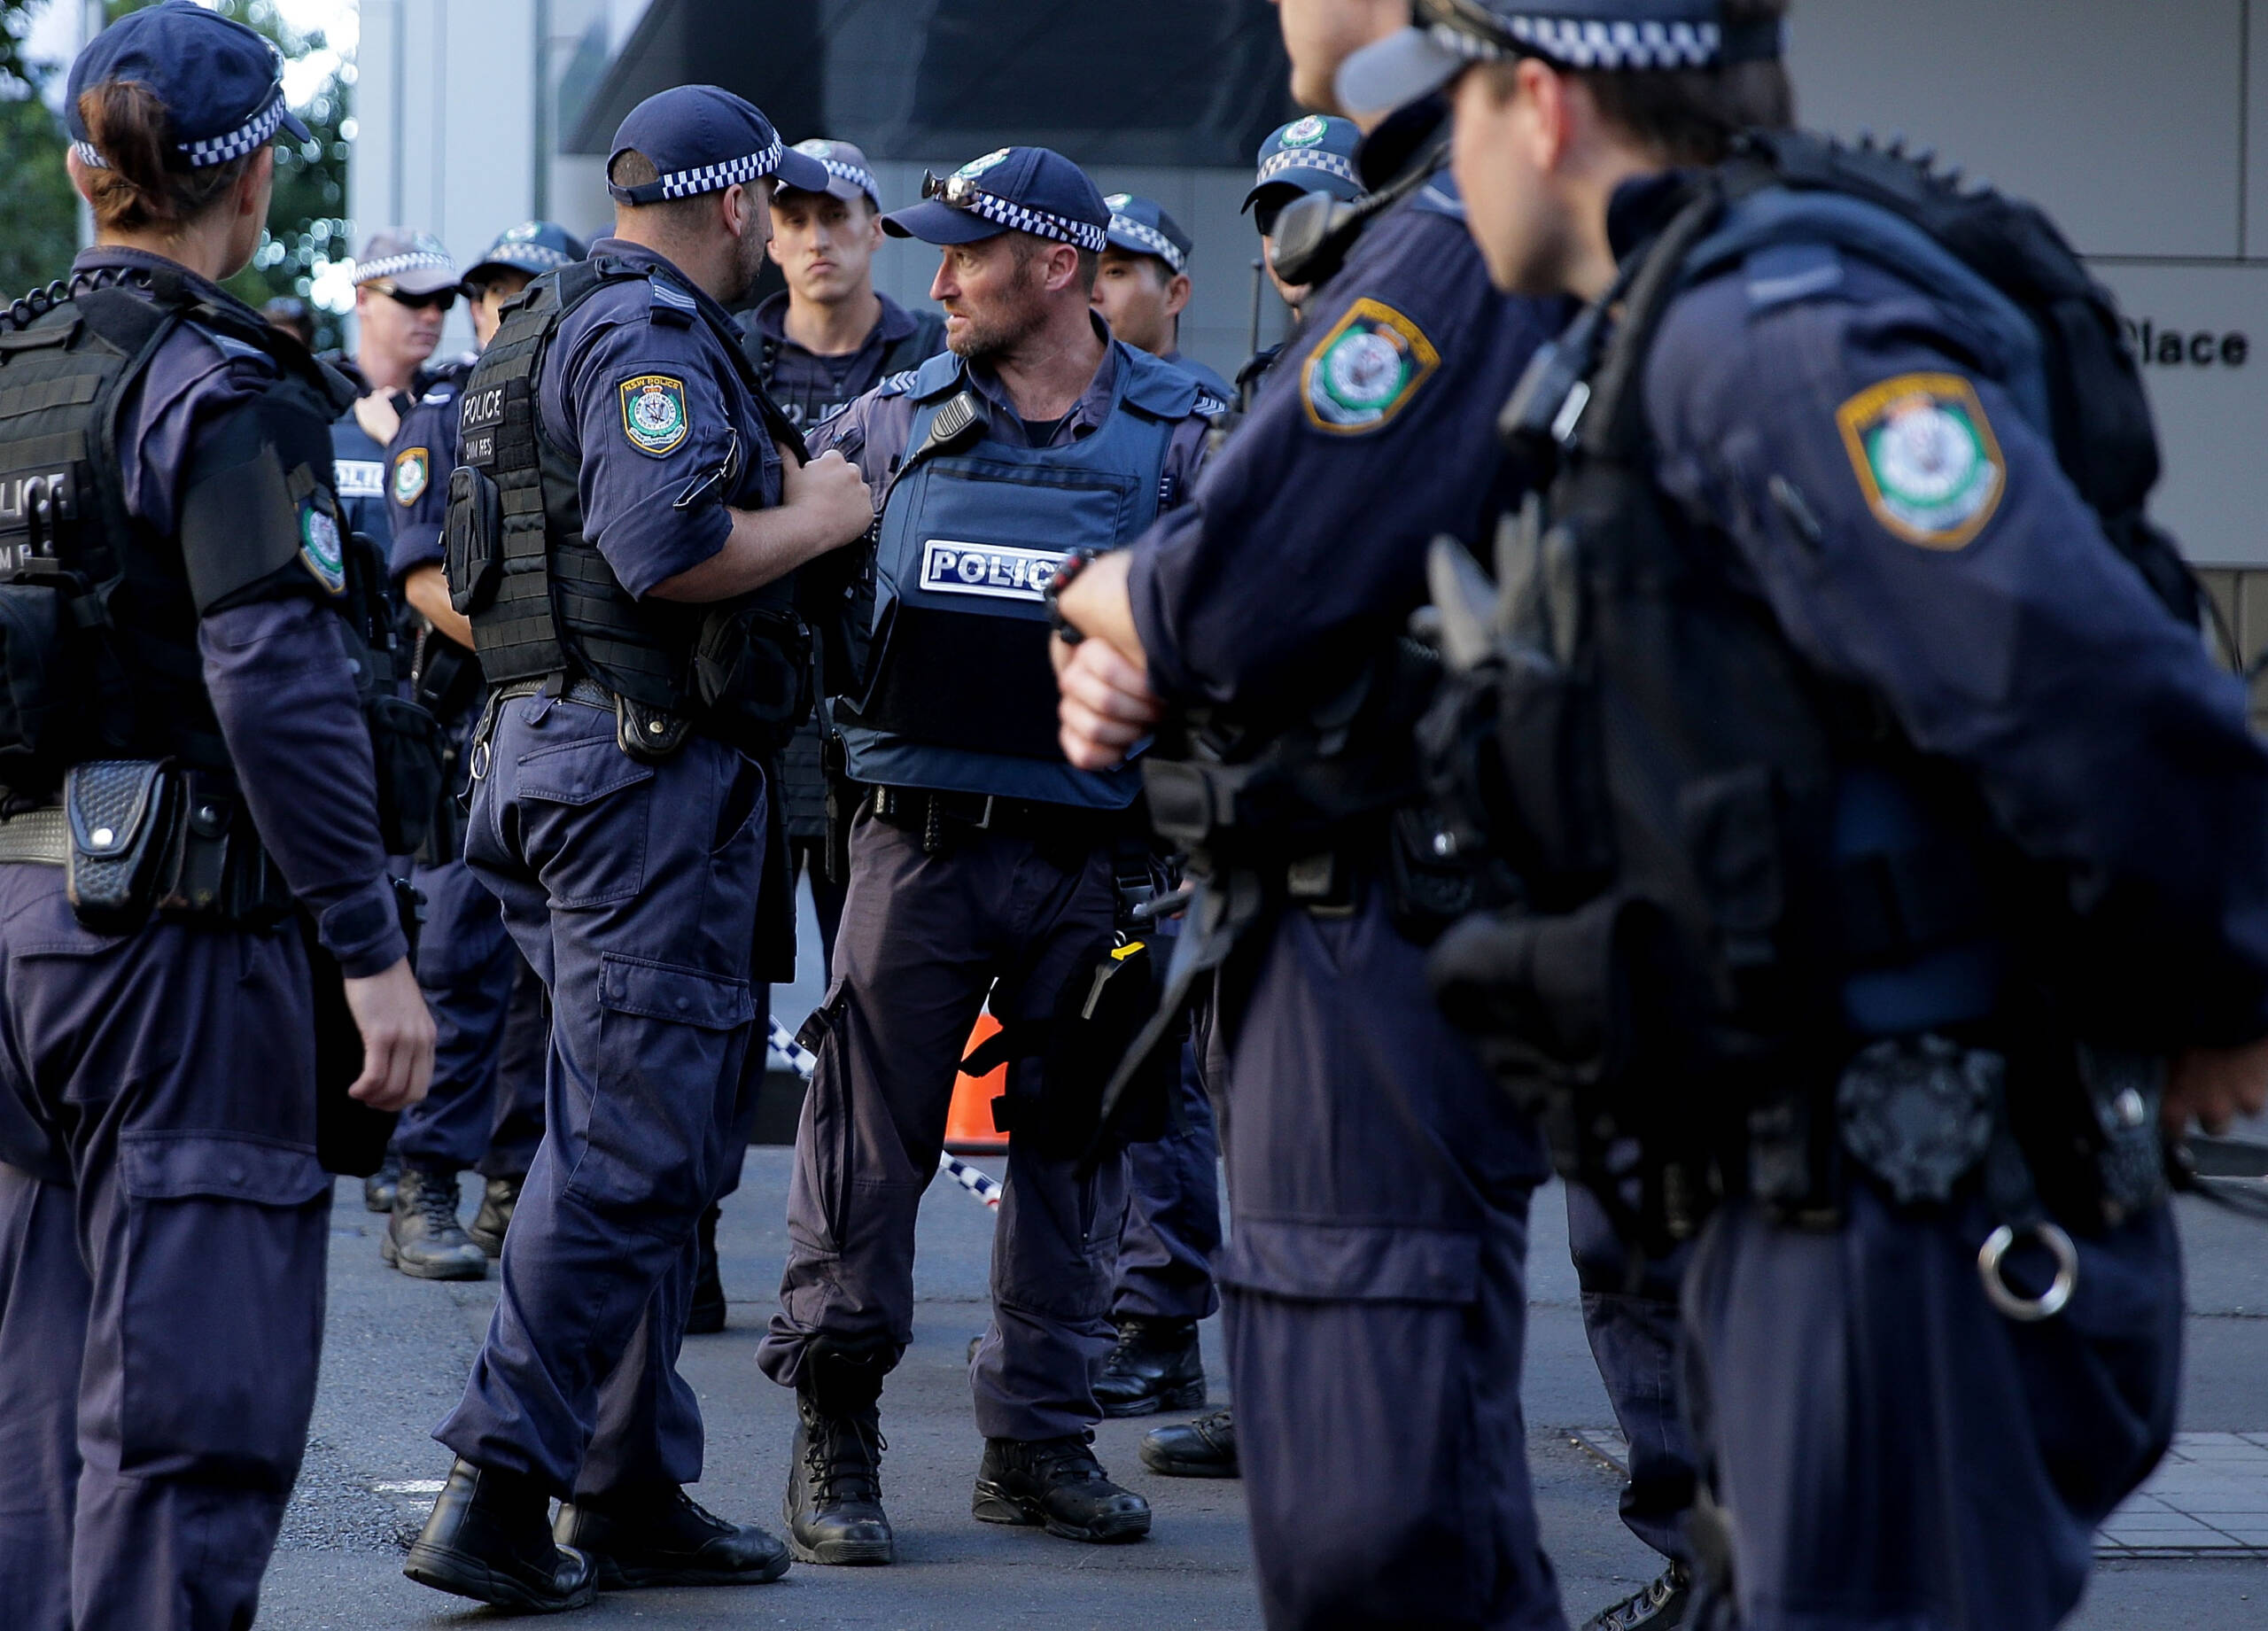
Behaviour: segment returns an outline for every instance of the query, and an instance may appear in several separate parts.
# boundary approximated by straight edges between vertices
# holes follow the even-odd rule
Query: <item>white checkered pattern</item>
[[[1185,268],[1186,255],[1159,230],[1123,215],[1113,214],[1108,233],[1134,239],[1143,246],[1145,251],[1163,260],[1174,273],[1178,274]]]
[[[870,198],[879,202],[879,187],[877,180],[870,172],[857,166],[834,159],[818,159],[830,175],[860,188]]]
[[[1072,245],[1078,248],[1099,253],[1108,247],[1107,229],[1091,223],[1072,221],[1048,212],[1036,210],[979,190],[967,207],[998,225]]]
[[[286,106],[279,84],[263,108],[236,129],[220,136],[176,144],[177,150],[186,156],[191,168],[211,167],[248,155],[268,143],[281,126]],[[94,168],[109,168],[106,161],[92,143],[74,140],[71,147],[84,164]]]
[[[1556,62],[1578,70],[1626,71],[1702,69],[1718,63],[1723,52],[1722,27],[1713,22],[1607,21],[1523,13],[1502,19],[1507,31],[1527,48]],[[1498,60],[1511,54],[1503,47],[1448,24],[1435,23],[1430,31],[1437,43],[1472,60]]]
[[[408,271],[431,269],[454,273],[456,268],[447,256],[429,251],[413,251],[359,263],[352,277],[352,285],[358,287],[369,283],[392,277]]]
[[[1363,183],[1351,160],[1338,153],[1315,149],[1288,149],[1270,155],[1261,164],[1255,184],[1267,183],[1286,170],[1297,168],[1328,174],[1359,188]]]
[[[676,200],[724,190],[736,184],[744,184],[775,172],[784,151],[784,145],[775,139],[765,150],[726,162],[666,174],[659,177],[660,198]]]

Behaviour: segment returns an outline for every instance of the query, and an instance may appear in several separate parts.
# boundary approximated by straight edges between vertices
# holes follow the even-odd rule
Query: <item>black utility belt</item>
[[[61,866],[74,915],[83,927],[102,933],[134,933],[157,915],[228,928],[271,928],[289,917],[293,903],[288,887],[260,841],[233,786],[221,777],[183,768],[170,760],[101,760],[75,765],[67,772],[59,802],[0,819],[0,862]]]
[[[711,734],[684,713],[658,709],[617,692],[589,677],[571,677],[564,672],[507,682],[495,691],[495,703],[539,695],[583,704],[613,712],[617,719],[617,744],[625,755],[641,763],[659,765],[673,757],[694,734]]]
[[[1143,820],[1137,806],[1108,810],[999,796],[881,786],[873,788],[866,804],[876,820],[923,836],[925,848],[934,850],[947,843],[983,835],[1014,835],[1060,843],[1068,842],[1100,846],[1142,829]]]
[[[565,700],[611,711],[617,707],[617,695],[594,680],[586,678],[564,680],[557,675],[518,680],[499,687],[497,694],[500,700],[509,700],[547,693],[557,700]]]

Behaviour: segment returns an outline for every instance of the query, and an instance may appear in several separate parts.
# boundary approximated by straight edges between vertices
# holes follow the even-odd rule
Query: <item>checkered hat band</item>
[[[1114,214],[1109,229],[1110,234],[1131,238],[1144,245],[1147,252],[1163,260],[1173,272],[1179,273],[1185,268],[1186,255],[1161,232],[1146,225],[1122,215]]]
[[[175,145],[192,168],[210,167],[246,156],[268,143],[280,127],[286,108],[280,84],[263,108],[236,130],[219,136]],[[84,164],[96,168],[110,168],[98,149],[88,141],[74,141],[71,147]]]
[[[867,170],[841,160],[829,159],[819,160],[830,175],[860,188],[871,198],[879,199],[879,186],[875,177]]]
[[[513,266],[527,269],[547,270],[571,264],[571,258],[563,252],[535,244],[521,244],[505,246],[487,258],[485,264]]]
[[[1266,183],[1287,170],[1301,169],[1327,174],[1359,188],[1363,183],[1351,160],[1338,153],[1318,150],[1287,149],[1270,155],[1260,167],[1256,183]]]
[[[392,277],[409,271],[431,269],[454,273],[455,267],[446,256],[428,251],[413,251],[359,263],[351,279],[352,284],[358,287],[368,283]]]
[[[1072,221],[1048,212],[1037,211],[986,192],[976,192],[968,208],[997,224],[1074,245],[1099,254],[1108,247],[1107,229],[1087,222]]]
[[[1525,46],[1557,62],[1578,70],[1667,71],[1708,68],[1720,63],[1725,51],[1723,27],[1714,22],[1612,21],[1522,13],[1503,19],[1508,32]],[[1468,47],[1484,44],[1442,25],[1434,26],[1434,37],[1470,56],[1480,55]],[[1501,50],[1491,47],[1480,59],[1503,56]]]
[[[783,144],[776,140],[765,150],[723,163],[667,174],[659,177],[658,183],[636,190],[643,193],[657,184],[663,199],[679,199],[725,190],[733,185],[748,183],[775,170],[784,151]]]

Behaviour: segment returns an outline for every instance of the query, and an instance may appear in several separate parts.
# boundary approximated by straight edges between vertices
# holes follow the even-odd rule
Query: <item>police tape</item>
[[[981,1169],[945,1152],[940,1152],[938,1169],[988,1207],[997,1211],[1004,1192],[1000,1182]],[[769,1017],[769,1044],[772,1052],[804,1081],[810,1081],[817,1061],[775,1014]]]

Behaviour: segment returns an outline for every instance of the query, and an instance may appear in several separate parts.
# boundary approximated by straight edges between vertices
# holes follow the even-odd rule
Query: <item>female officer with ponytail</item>
[[[385,872],[377,775],[356,676],[372,666],[344,611],[361,581],[329,482],[328,420],[338,412],[336,378],[219,286],[256,248],[272,192],[275,134],[307,135],[284,106],[274,50],[253,31],[181,0],[168,0],[108,27],[79,56],[69,78],[70,172],[98,228],[69,280],[0,316],[0,642],[12,707],[0,711],[0,1444],[12,1497],[0,1507],[0,1616],[22,1631],[246,1626],[299,1462],[315,1388],[330,1182],[317,1162],[314,990],[298,914],[339,967],[365,1056],[354,1098],[392,1110],[424,1093],[434,1041]]]

